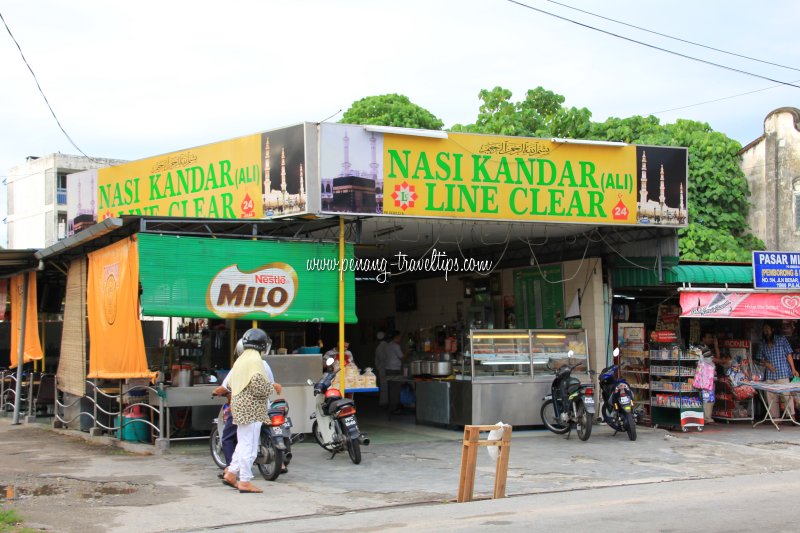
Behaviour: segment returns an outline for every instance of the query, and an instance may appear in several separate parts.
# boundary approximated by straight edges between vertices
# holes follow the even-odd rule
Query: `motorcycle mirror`
[[[615,347],[613,351],[613,358],[616,359],[619,357],[620,351],[618,347]]]
[[[325,361],[326,366],[331,366],[334,364],[335,360],[334,358],[330,357]]]
[[[314,383],[311,379],[307,379],[307,384],[313,386],[314,384]]]

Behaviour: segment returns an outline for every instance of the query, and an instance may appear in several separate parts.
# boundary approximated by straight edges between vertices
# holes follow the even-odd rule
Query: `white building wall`
[[[777,109],[768,114],[764,122],[764,134],[742,149],[739,154],[741,158],[741,169],[747,178],[751,194],[751,208],[748,221],[754,234],[763,240],[768,250],[800,250],[800,225],[798,221],[797,205],[800,192],[800,109],[789,107]]]
[[[124,160],[93,158],[60,154],[51,154],[40,158],[31,158],[27,161],[10,169],[7,180],[7,245],[9,249],[38,248],[45,248],[55,243],[58,239],[58,213],[66,214],[66,204],[57,204],[57,174],[62,173],[72,173],[93,168],[99,168],[124,163]]]

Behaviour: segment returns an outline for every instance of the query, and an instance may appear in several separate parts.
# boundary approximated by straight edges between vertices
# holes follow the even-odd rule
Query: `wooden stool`
[[[504,498],[506,483],[511,440],[512,426],[508,425],[496,425],[476,426],[471,425],[464,428],[464,434],[457,503],[472,501],[473,497],[477,455],[479,447],[490,446],[499,446],[499,453],[496,465],[495,480],[493,498]],[[479,441],[479,432],[497,430],[503,428],[503,434],[501,440],[489,440]]]

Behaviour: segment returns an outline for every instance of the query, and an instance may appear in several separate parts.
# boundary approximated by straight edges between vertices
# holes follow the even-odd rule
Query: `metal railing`
[[[17,376],[16,370],[4,370],[0,372],[0,414],[5,417],[9,411],[14,412],[14,396],[16,392]],[[41,374],[31,372],[23,376],[20,391],[20,412],[27,412],[28,416],[32,416],[35,402],[34,387],[35,375],[39,375],[41,380]],[[29,401],[32,397],[34,401]]]
[[[151,443],[164,436],[164,399],[166,395],[162,383],[156,387],[141,385],[132,386],[124,391],[121,387],[118,394],[109,394],[102,390],[93,380],[86,380],[86,390],[92,391],[81,396],[76,396],[74,401],[68,404],[63,402],[63,393],[59,391],[56,383],[54,412],[57,420],[66,426],[83,416],[88,417],[92,422],[92,429],[96,429],[115,433],[117,439],[122,440],[125,432],[125,428],[134,424],[144,424],[152,430]],[[91,411],[82,411],[80,406],[78,413],[70,418],[66,419],[66,410],[85,399],[89,401]],[[130,394],[133,392],[143,393],[147,398],[152,392],[158,399],[158,407],[146,402],[131,402],[131,398],[141,394]],[[143,417],[135,417],[129,416],[137,406],[151,411],[151,419],[156,419],[157,425]],[[99,398],[110,400],[105,405],[113,403],[117,410],[108,410],[101,405]]]

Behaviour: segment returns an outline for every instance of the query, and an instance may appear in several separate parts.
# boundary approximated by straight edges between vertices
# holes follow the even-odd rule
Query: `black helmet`
[[[270,344],[271,346],[271,340],[267,333],[260,329],[256,328],[253,328],[246,331],[242,338],[242,344],[245,349],[254,349],[262,353],[266,352]]]

